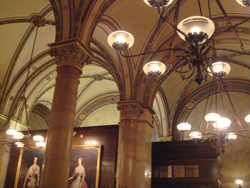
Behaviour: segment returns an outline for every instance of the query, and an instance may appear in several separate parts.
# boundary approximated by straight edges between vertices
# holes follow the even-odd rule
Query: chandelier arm
[[[250,52],[242,51],[233,50],[224,48],[215,48],[215,50],[220,51],[226,51],[238,53],[242,55],[250,55]]]
[[[183,66],[187,63],[186,62],[190,61],[186,58],[189,56],[178,56],[176,57],[181,57],[181,59],[173,66],[173,70],[176,72],[181,73],[188,73],[189,72],[194,68],[192,64],[191,63],[192,66],[189,70],[185,71],[181,71],[180,72],[177,68],[178,65],[181,69],[182,70]],[[181,64],[180,65],[181,61],[185,60],[185,62]]]
[[[237,24],[233,25],[222,31],[216,34],[215,34],[208,39],[206,40],[204,44],[207,44],[208,43],[213,39],[219,35],[226,32],[231,30],[231,29],[235,28],[240,25],[250,20],[250,17]]]
[[[195,68],[193,68],[193,70],[191,74],[187,77],[186,78],[184,74],[183,76],[184,72],[180,72],[180,73],[182,80],[184,80],[188,79],[192,77],[195,71]],[[190,71],[192,70],[191,68]]]
[[[226,20],[227,26],[228,24],[231,28],[233,26],[231,21],[222,5],[220,1],[221,0],[216,0],[217,3],[224,16]],[[243,51],[244,49],[244,47],[242,41],[234,27],[232,28],[237,38],[240,43],[240,46]]]
[[[162,49],[154,51],[141,53],[139,54],[132,55],[128,55],[122,54],[122,51],[124,50],[119,50],[121,56],[124,57],[129,57],[127,58],[132,57],[136,57],[144,55],[147,55],[160,52],[171,51],[171,50],[176,51],[182,51],[186,53],[188,53],[188,51],[181,48],[169,48],[165,49]]]
[[[223,87],[225,90],[227,96],[232,107],[234,114],[236,120],[238,125],[241,129],[242,130],[243,130],[245,137],[246,135],[246,134],[244,130],[240,120],[238,116],[234,106],[231,98],[226,87]],[[225,86],[224,82],[222,78],[220,78],[220,80],[223,85],[224,86]]]
[[[185,36],[186,41],[191,45],[193,45],[188,36],[188,34],[187,36],[184,32],[179,29],[174,25],[168,21],[164,18],[160,11],[160,9],[161,8],[157,7],[158,11],[158,13],[161,19],[165,22],[175,30],[182,34],[184,36]]]

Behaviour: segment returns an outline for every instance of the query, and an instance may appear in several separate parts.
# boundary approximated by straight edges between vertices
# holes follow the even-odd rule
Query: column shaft
[[[56,82],[54,95],[48,133],[46,150],[44,158],[44,167],[42,173],[41,188],[64,188],[68,187],[68,182],[69,170],[71,151],[71,147],[73,132],[75,113],[77,97],[78,86],[79,82],[76,77],[80,77],[81,71],[74,67],[66,66],[62,66],[57,69],[58,75]]]
[[[117,109],[121,111],[119,134],[118,152],[117,177],[117,188],[150,188],[151,186],[151,135],[152,129],[151,125],[152,119],[152,112],[149,108],[144,107],[137,101],[130,101],[126,102],[120,102]]]

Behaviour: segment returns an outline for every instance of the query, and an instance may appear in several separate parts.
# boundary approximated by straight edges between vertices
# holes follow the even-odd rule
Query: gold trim
[[[73,144],[72,149],[96,149],[98,150],[97,161],[96,173],[96,177],[95,184],[96,182],[95,188],[98,188],[99,186],[100,167],[101,161],[101,145],[92,145],[94,146],[88,145],[74,145]],[[21,165],[22,160],[23,156],[23,151],[28,150],[44,150],[44,148],[42,149],[35,147],[25,147],[20,150],[20,152],[18,162],[16,174],[14,188],[18,188],[17,187],[19,176]]]

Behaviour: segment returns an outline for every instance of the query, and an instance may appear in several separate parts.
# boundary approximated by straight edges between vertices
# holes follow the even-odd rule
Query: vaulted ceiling
[[[145,75],[142,70],[143,65],[150,60],[159,60],[167,64],[176,62],[173,57],[178,55],[178,51],[172,54],[168,52],[130,58],[125,58],[107,44],[107,37],[112,31],[123,30],[130,32],[135,38],[134,46],[126,51],[127,55],[137,54],[151,49],[156,50],[171,47],[174,41],[175,47],[187,48],[187,43],[174,34],[174,30],[169,25],[162,21],[158,23],[159,16],[156,9],[145,4],[143,0],[76,0],[72,1],[62,0],[24,0],[20,1],[10,0],[2,0],[0,10],[0,64],[1,114],[8,117],[12,117],[21,120],[18,111],[19,101],[25,86],[25,82],[30,65],[30,70],[26,93],[31,129],[43,129],[47,127],[52,103],[56,73],[55,59],[48,54],[49,48],[47,44],[71,38],[79,38],[82,42],[93,54],[93,60],[91,64],[84,67],[80,80],[76,113],[75,126],[89,126],[115,124],[119,123],[119,113],[116,108],[116,102],[120,100],[138,100],[143,104],[152,107],[155,111],[153,140],[162,137],[172,136],[178,140],[178,134],[175,126],[182,121],[186,121],[192,124],[192,131],[198,129],[204,108],[207,91],[211,78],[209,77],[199,86],[194,81],[194,76],[183,81],[178,73],[171,70],[158,83]],[[243,119],[250,111],[248,103],[250,99],[250,56],[220,50],[217,55],[227,60],[231,67],[231,71],[224,81],[228,85],[230,94],[244,129],[249,129],[249,125]],[[221,2],[233,25],[250,17],[250,8],[241,6],[234,0],[223,0]],[[241,50],[239,39],[232,29],[214,38],[215,46],[219,48],[229,48],[235,50]],[[200,15],[198,0],[181,0],[180,13],[178,19],[178,24],[184,18],[195,15]],[[225,29],[229,26],[215,0],[210,0],[212,18],[216,27],[216,33]],[[235,28],[244,46],[245,52],[250,50],[250,20]],[[229,167],[222,168],[223,178],[241,176],[250,177],[249,162],[238,174]],[[32,23],[33,18],[39,18],[45,21],[46,25],[39,28],[33,55],[31,63],[29,65],[35,34],[37,29]],[[167,7],[164,16],[169,22],[174,23],[174,19],[176,0],[171,5]],[[232,122],[231,130],[238,129],[237,123],[234,117],[233,111],[229,103],[225,105]],[[201,0],[201,5],[203,16],[209,17],[207,0]],[[243,139],[239,139],[237,149],[231,152],[246,150]],[[232,157],[233,163],[241,162],[246,155],[244,151],[240,158]],[[229,160],[230,154],[225,154],[225,160]],[[25,119],[23,115],[23,123]]]

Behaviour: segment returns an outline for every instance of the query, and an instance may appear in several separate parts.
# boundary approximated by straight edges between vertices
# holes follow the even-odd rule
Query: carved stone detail
[[[117,110],[121,111],[121,121],[120,123],[124,125],[124,124],[129,125],[136,125],[139,118],[142,113],[144,112],[143,107],[139,102],[133,102],[129,103],[122,103],[118,104]]]
[[[77,42],[67,44],[53,47],[52,46],[49,52],[50,55],[56,58],[57,64],[60,65],[67,65],[77,67],[81,69],[82,69],[85,64],[90,64],[92,60],[90,57]]]

